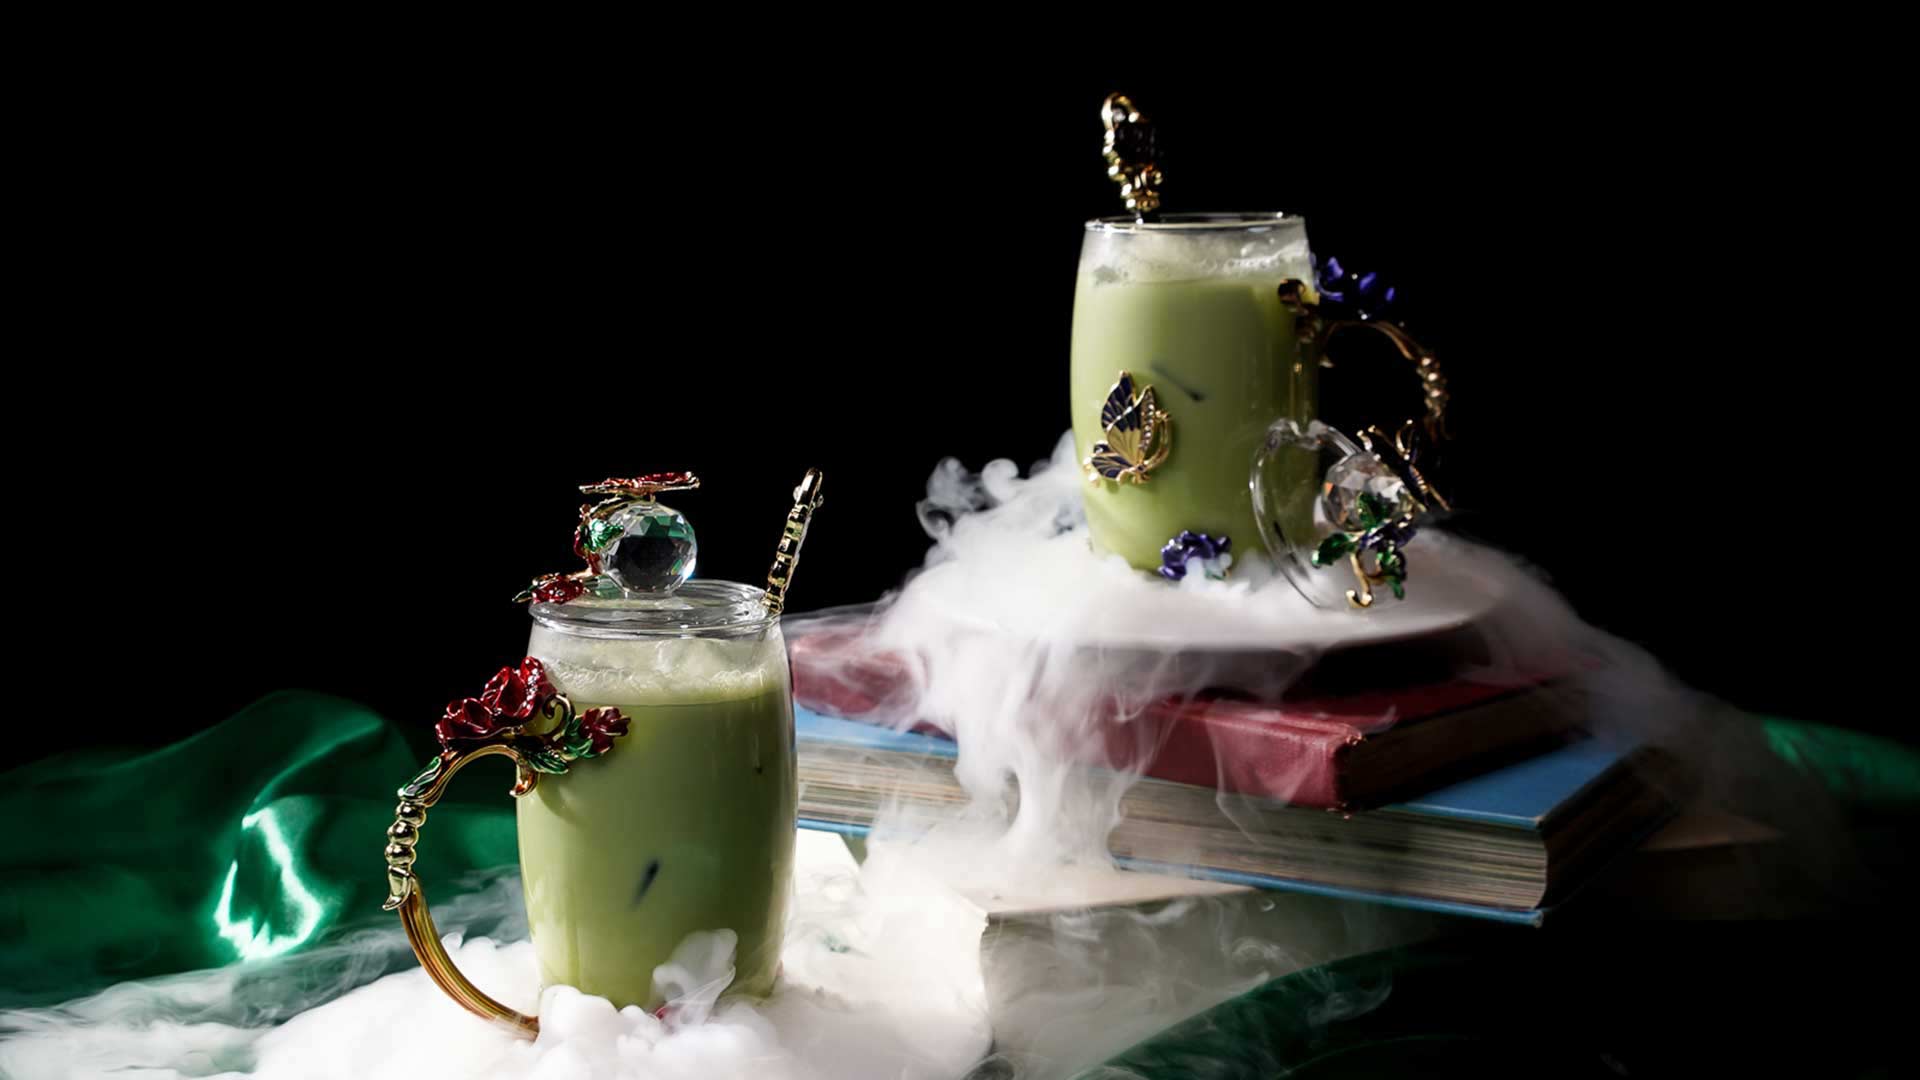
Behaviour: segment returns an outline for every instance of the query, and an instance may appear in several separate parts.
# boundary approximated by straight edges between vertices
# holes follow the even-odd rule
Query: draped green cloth
[[[0,853],[0,1007],[49,1004],[89,993],[119,981],[285,955],[351,926],[398,925],[380,906],[386,891],[382,850],[395,805],[393,791],[418,771],[425,755],[411,750],[394,725],[352,702],[312,693],[282,691],[183,742],[146,754],[92,752],[44,760],[11,770],[0,781],[0,818],[9,824]],[[421,855],[423,873],[440,881],[517,861],[511,801],[502,796],[512,770],[502,765],[495,791],[486,770],[449,793]]]
[[[11,769],[0,782],[0,818],[9,825],[0,847],[0,1007],[47,1005],[98,991],[115,982],[276,957],[298,957],[313,944],[365,926],[394,930],[395,918],[379,909],[385,892],[381,847],[394,810],[393,790],[417,772],[423,759],[392,724],[354,703],[311,693],[275,693],[186,742],[145,754],[85,752]],[[1258,1071],[1283,1059],[1368,1066],[1404,1052],[1414,1064],[1447,1048],[1449,1018],[1471,997],[1471,971],[1491,990],[1498,966],[1449,954],[1444,948],[1382,955],[1287,978],[1197,1019],[1134,1053],[1129,1076],[1175,1075],[1205,1050],[1217,1067],[1194,1075],[1277,1075]],[[1768,720],[1765,732],[1775,755],[1858,806],[1911,812],[1920,789],[1920,758],[1903,745],[1835,729]],[[500,766],[497,789],[484,768],[444,799],[420,858],[424,878],[448,882],[517,861],[508,768]],[[1327,1041],[1329,1028],[1285,1027],[1295,996],[1303,1026],[1346,980],[1361,1000],[1384,965],[1395,971],[1397,1006],[1361,1011],[1344,1050]],[[1221,1039],[1244,1040],[1248,1072],[1225,1067]],[[1429,1011],[1419,1025],[1395,1028],[1421,1000]]]
[[[1920,753],[1869,734],[1817,724],[1797,722],[1781,718],[1763,718],[1760,726],[1771,752],[1796,769],[1813,777],[1829,792],[1851,807],[1870,811],[1910,813],[1920,806]]]

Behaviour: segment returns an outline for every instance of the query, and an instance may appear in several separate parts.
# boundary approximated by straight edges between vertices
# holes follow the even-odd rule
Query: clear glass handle
[[[1322,503],[1328,474],[1337,466],[1365,452],[1337,430],[1315,419],[1303,425],[1289,417],[1271,423],[1251,465],[1249,485],[1254,514],[1265,546],[1277,569],[1304,598],[1319,607],[1346,606],[1340,577],[1314,565],[1313,556],[1323,536],[1332,530]]]
[[[1262,539],[1277,567],[1301,595],[1315,605],[1366,609],[1374,606],[1376,585],[1388,588],[1396,598],[1404,599],[1407,559],[1402,549],[1413,537],[1426,508],[1407,481],[1370,448],[1356,444],[1334,428],[1315,420],[1303,426],[1289,418],[1272,423],[1253,462],[1249,484]]]

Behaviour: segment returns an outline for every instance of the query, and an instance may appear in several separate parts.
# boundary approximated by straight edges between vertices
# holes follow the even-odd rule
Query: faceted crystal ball
[[[1362,494],[1372,494],[1393,508],[1392,516],[1397,518],[1412,513],[1414,500],[1405,483],[1374,454],[1362,451],[1348,455],[1327,469],[1325,476],[1320,508],[1328,524],[1341,531],[1350,532],[1362,531],[1366,526],[1359,512],[1359,501]]]
[[[671,592],[688,580],[695,570],[697,545],[693,529],[681,512],[655,502],[632,504],[609,515],[602,531],[608,538],[600,549],[602,570],[627,592]]]

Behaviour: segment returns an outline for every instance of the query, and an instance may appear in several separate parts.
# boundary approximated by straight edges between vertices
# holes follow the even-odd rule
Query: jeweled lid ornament
[[[684,514],[657,501],[659,493],[697,490],[701,481],[691,472],[660,472],[628,478],[615,477],[580,487],[582,494],[605,496],[600,502],[582,504],[573,539],[573,552],[587,564],[583,570],[543,575],[516,596],[515,601],[563,603],[589,593],[605,598],[650,594],[671,594],[693,575],[697,560],[697,538]]]

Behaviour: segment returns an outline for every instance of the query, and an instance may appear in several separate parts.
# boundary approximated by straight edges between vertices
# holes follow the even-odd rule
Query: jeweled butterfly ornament
[[[1122,370],[1102,405],[1101,423],[1105,438],[1093,444],[1083,464],[1089,482],[1110,481],[1144,485],[1152,470],[1164,462],[1170,450],[1171,424],[1168,414],[1158,406],[1154,389],[1150,386],[1136,390],[1131,374]]]

